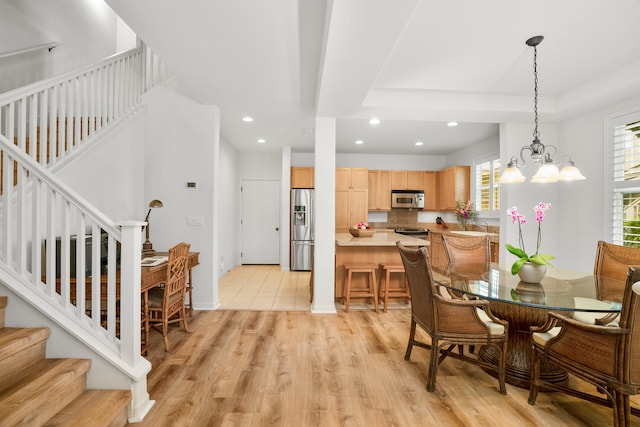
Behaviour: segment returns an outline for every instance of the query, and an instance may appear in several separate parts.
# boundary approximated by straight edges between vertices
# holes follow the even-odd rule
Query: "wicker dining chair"
[[[618,325],[590,325],[569,318],[559,313],[549,312],[547,323],[540,327],[532,327],[532,362],[529,403],[534,405],[540,388],[561,392],[613,408],[614,426],[627,426],[631,414],[640,415],[640,411],[630,407],[629,396],[640,393],[640,282],[640,266],[629,266],[622,306]],[[604,394],[605,398],[574,389],[570,385],[548,382],[540,378],[540,363],[552,363],[595,386],[597,391]]]
[[[640,265],[640,247],[624,246],[602,241],[598,241],[595,261],[594,266],[594,275],[606,278],[615,279],[619,281],[618,283],[624,283],[627,276],[627,270],[629,265]],[[625,290],[618,287],[613,287],[604,280],[596,287],[597,295],[597,299],[604,300],[611,300],[612,295],[622,295]]]
[[[181,323],[186,331],[189,332],[186,314],[185,297],[187,284],[189,243],[180,243],[169,250],[167,269],[167,277],[164,287],[156,287],[148,290],[148,309],[143,322],[145,329],[145,342],[149,344],[149,330],[152,326],[163,334],[165,350],[169,352],[170,348],[168,337],[168,325],[172,323]]]
[[[411,326],[405,360],[409,360],[414,345],[431,350],[427,387],[427,391],[434,392],[438,366],[447,356],[474,364],[496,372],[499,382],[500,393],[506,394],[505,382],[508,323],[495,317],[492,313],[487,300],[468,300],[445,298],[437,292],[434,281],[427,249],[423,247],[409,248],[398,241],[397,244],[406,272],[411,294]],[[462,345],[490,345],[497,350],[499,357],[497,366],[479,359],[454,352],[455,348]],[[415,339],[417,324],[431,337],[431,344],[424,343]]]
[[[442,237],[449,265],[462,264],[477,264],[488,263],[490,260],[490,244],[488,236],[475,236],[463,237],[443,234]]]

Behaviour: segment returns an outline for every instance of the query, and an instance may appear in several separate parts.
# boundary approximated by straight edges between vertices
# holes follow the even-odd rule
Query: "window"
[[[483,159],[475,165],[475,208],[480,213],[498,214],[500,209],[500,190],[499,186],[500,168],[500,158],[492,158],[487,160]]]
[[[610,125],[610,134],[612,138],[611,153],[612,200],[611,210],[612,226],[612,242],[627,246],[640,246],[640,110],[638,112],[611,120]]]

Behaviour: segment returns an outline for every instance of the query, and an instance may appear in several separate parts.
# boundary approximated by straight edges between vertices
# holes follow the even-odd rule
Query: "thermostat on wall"
[[[187,188],[196,188],[196,182],[187,182],[186,184]]]

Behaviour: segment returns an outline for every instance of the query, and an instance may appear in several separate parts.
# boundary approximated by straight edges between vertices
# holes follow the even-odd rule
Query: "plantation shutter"
[[[640,120],[637,116],[631,123],[628,117],[613,123],[612,178],[613,182],[612,207],[612,239],[614,243],[629,246],[640,246]]]

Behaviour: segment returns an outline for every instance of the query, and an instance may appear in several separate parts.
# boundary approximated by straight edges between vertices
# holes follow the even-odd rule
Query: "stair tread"
[[[127,424],[125,408],[131,399],[131,392],[127,390],[95,390],[87,390],[48,421],[44,425],[48,427],[61,426],[69,427],[100,426],[123,425]],[[120,419],[124,418],[121,423],[114,424],[114,420]]]
[[[23,349],[46,340],[49,336],[49,328],[12,328],[6,327],[0,329],[0,360],[4,359],[15,354]]]
[[[44,416],[39,414],[41,402],[51,402],[52,398],[56,400],[57,405],[51,404],[46,405],[49,410],[58,405],[63,407],[84,391],[86,384],[86,372],[90,369],[91,361],[87,359],[44,359],[32,365],[25,371],[25,375],[11,384],[0,384],[3,389],[0,393],[0,419],[5,420],[11,425],[10,420],[20,420],[26,416]],[[83,384],[82,389],[78,389],[80,380]]]

